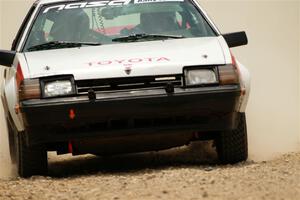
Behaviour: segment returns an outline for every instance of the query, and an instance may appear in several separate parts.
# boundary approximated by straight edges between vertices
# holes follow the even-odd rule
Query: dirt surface
[[[69,156],[58,157],[50,153],[49,158],[49,177],[33,177],[29,179],[19,179],[7,181],[0,181],[0,199],[47,199],[60,200],[65,199],[80,200],[107,199],[118,200],[126,199],[130,200],[135,199],[190,199],[233,199],[291,199],[295,200],[300,199],[300,153],[285,155],[272,161],[258,162],[249,161],[235,165],[221,166],[217,164],[215,153],[207,145],[194,144],[188,147],[161,152],[103,158],[90,155],[70,158]]]

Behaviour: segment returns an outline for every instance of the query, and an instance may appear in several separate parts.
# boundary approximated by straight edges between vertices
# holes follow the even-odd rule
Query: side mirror
[[[225,34],[222,35],[230,48],[235,47],[246,45],[248,44],[248,39],[246,34],[243,30],[242,32],[229,33]]]
[[[7,67],[11,67],[13,63],[16,53],[17,52],[12,51],[0,50],[0,65],[6,66]]]

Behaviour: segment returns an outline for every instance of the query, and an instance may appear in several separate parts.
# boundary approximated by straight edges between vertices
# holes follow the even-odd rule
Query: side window
[[[140,13],[132,13],[127,15],[113,16],[113,14],[110,18],[109,12],[105,12],[104,14],[102,13],[106,10],[104,9],[95,9],[94,11],[93,9],[91,14],[88,14],[91,22],[90,27],[93,31],[101,33],[108,36],[119,35],[120,35],[120,32],[124,29],[131,29],[139,24],[140,24]],[[89,12],[92,9],[88,9]]]
[[[136,14],[132,14],[119,16],[112,20],[104,20],[105,27],[105,31],[106,35],[119,35],[122,30],[127,29],[131,29],[140,24],[140,14],[138,13],[134,13]]]
[[[182,25],[183,20],[181,15],[179,14],[181,13],[176,12],[176,21],[182,29],[183,25],[183,23]]]
[[[187,30],[191,28],[190,19],[189,21],[185,13],[183,12],[176,12],[176,20],[178,24],[182,30]]]
[[[52,23],[54,22],[49,20],[49,19],[46,19],[43,29],[43,32],[45,32],[45,34],[51,33],[50,32],[54,23]]]
[[[31,7],[25,18],[22,23],[20,28],[12,44],[11,50],[14,51],[15,51],[20,41],[24,31],[34,11],[36,7],[35,5]]]
[[[46,19],[44,23],[44,24],[42,31],[43,35],[44,33],[44,37],[46,41],[51,41],[50,37],[50,33],[53,26],[54,22],[48,19]]]

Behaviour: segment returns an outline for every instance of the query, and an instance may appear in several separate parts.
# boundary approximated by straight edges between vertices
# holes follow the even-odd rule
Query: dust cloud
[[[279,157],[283,155],[283,154],[287,154],[300,151],[299,134],[297,130],[292,130],[289,128],[282,127],[283,122],[279,125],[272,125],[272,122],[264,125],[260,122],[256,122],[256,129],[251,125],[255,119],[249,119],[248,136],[249,159],[255,161],[266,161],[274,159]],[[292,121],[296,119],[292,119],[287,121],[285,122]]]
[[[242,30],[247,32],[249,40],[248,46],[231,49],[236,58],[249,69],[251,77],[251,87],[250,98],[246,110],[248,130],[249,150],[249,158],[256,161],[269,160],[284,154],[300,150],[299,107],[300,98],[299,81],[299,21],[300,5],[299,1],[200,1],[204,8],[213,18],[220,30],[224,33]],[[234,11],[234,15],[228,15],[229,10]],[[286,32],[282,30],[289,30],[289,36],[286,38]],[[278,29],[278,24],[280,24],[280,32]],[[271,33],[272,37],[266,37]]]

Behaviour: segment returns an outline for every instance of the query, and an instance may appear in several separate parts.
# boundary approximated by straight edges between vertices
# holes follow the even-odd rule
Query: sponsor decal
[[[162,2],[182,2],[185,0],[134,0],[134,3],[137,4],[151,3]]]
[[[118,6],[127,5],[132,1],[130,0],[103,0],[105,1],[101,1],[83,2],[73,3],[67,4],[63,4],[49,7],[44,10],[43,13],[44,14],[48,12],[50,11],[48,10],[55,10],[57,11],[74,9],[83,8],[104,7],[102,6]]]
[[[165,57],[151,57],[147,58],[140,58],[122,59],[105,60],[93,62],[88,62],[87,65],[91,67],[96,66],[106,66],[110,65],[117,64],[129,67],[133,65],[134,64],[145,63],[162,62],[169,62],[170,60],[169,58]]]
[[[97,1],[81,2],[76,3],[62,4],[49,7],[48,7],[43,11],[43,15],[51,10],[59,11],[64,10],[68,10],[82,8],[92,8],[96,7],[113,6],[120,6],[127,5],[133,0],[105,0],[101,1]],[[182,2],[185,0],[134,0],[134,4],[154,3],[165,2]]]

